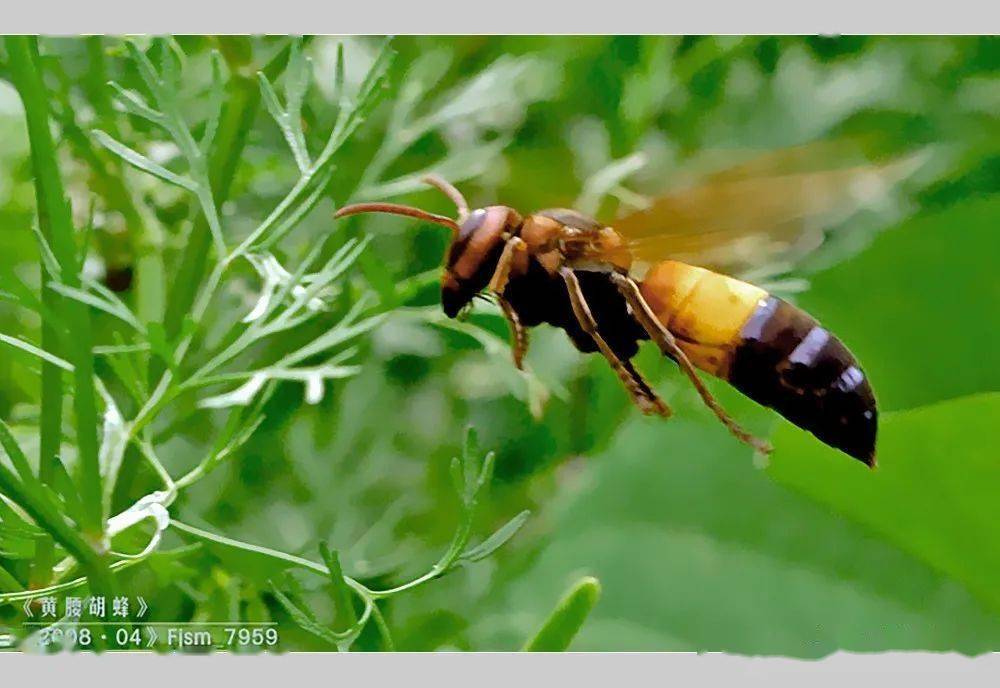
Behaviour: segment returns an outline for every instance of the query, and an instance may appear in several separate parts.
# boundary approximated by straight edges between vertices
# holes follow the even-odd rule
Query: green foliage
[[[204,530],[174,521],[174,526],[186,534],[205,542],[234,569],[242,571],[262,581],[271,579],[288,568],[295,567],[327,574],[339,631],[321,623],[308,605],[293,600],[290,595],[299,592],[298,585],[290,577],[286,583],[296,591],[286,594],[272,582],[271,589],[279,603],[297,626],[344,651],[349,650],[364,629],[370,618],[375,618],[385,649],[393,649],[393,642],[377,603],[411,590],[443,576],[463,565],[481,560],[510,540],[527,519],[528,511],[522,512],[477,546],[469,547],[473,524],[492,474],[494,455],[489,452],[480,463],[478,445],[474,431],[470,428],[466,434],[461,457],[452,460],[451,469],[454,489],[461,503],[461,517],[450,545],[445,552],[427,572],[406,583],[387,589],[372,589],[344,575],[338,555],[322,542],[319,549],[325,566],[280,552],[223,537]],[[364,610],[360,618],[356,616],[351,597],[354,593],[364,602]]]
[[[1000,367],[989,353],[1000,347],[1000,321],[986,316],[1000,300],[1000,285],[995,278],[994,252],[1000,246],[995,229],[1000,218],[1000,203],[995,197],[976,199],[924,214],[888,231],[861,257],[813,278],[813,288],[799,299],[801,304],[812,312],[822,313],[830,328],[842,336],[866,364],[866,369],[877,388],[881,407],[888,410],[912,408],[955,397],[1000,389]]]
[[[994,493],[998,481],[987,433],[1000,417],[995,260],[998,247],[996,76],[1000,55],[996,38],[766,37],[403,37],[395,39],[308,37],[86,38],[7,39],[0,74],[0,298],[0,623],[22,633],[20,605],[41,595],[87,594],[103,578],[125,594],[145,596],[153,621],[275,621],[282,650],[497,650],[530,649],[712,650],[814,657],[838,650],[925,649],[979,653],[1000,647]],[[722,404],[777,447],[765,470],[715,423],[668,361],[646,346],[635,361],[677,413],[669,422],[638,417],[602,360],[581,356],[559,332],[537,327],[524,373],[510,364],[505,323],[496,307],[479,303],[468,321],[451,321],[440,312],[437,275],[448,237],[437,228],[385,215],[331,222],[332,209],[354,201],[392,199],[451,214],[449,202],[419,181],[429,171],[458,183],[474,207],[505,202],[521,210],[570,205],[606,217],[732,157],[817,140],[849,141],[868,158],[916,155],[924,163],[887,203],[844,218],[825,250],[779,282],[803,306],[852,347],[872,380],[882,414],[877,472],[869,472],[714,381]]]
[[[121,109],[165,133],[178,152],[187,171],[176,171],[105,131],[94,129],[92,140],[138,171],[191,193],[215,247],[215,262],[196,294],[184,326],[174,335],[159,322],[133,312],[127,303],[97,281],[81,275],[72,224],[48,132],[47,98],[38,73],[38,56],[33,42],[13,38],[8,44],[29,123],[42,226],[37,234],[46,286],[63,299],[57,304],[64,318],[22,288],[11,301],[37,309],[73,354],[74,365],[31,343],[4,334],[3,342],[40,359],[43,365],[75,374],[74,399],[99,387],[105,408],[100,447],[77,446],[78,484],[101,495],[82,500],[73,482],[57,470],[54,477],[59,496],[39,480],[11,432],[3,425],[3,445],[18,474],[0,465],[4,494],[53,535],[69,557],[58,569],[71,571],[73,559],[83,565],[91,589],[107,589],[105,556],[134,564],[152,556],[172,521],[168,511],[180,494],[218,468],[245,445],[265,420],[265,406],[280,381],[302,381],[310,405],[322,401],[327,383],[357,374],[359,367],[344,364],[357,350],[346,347],[381,321],[364,292],[342,284],[368,242],[349,238],[309,272],[330,242],[318,241],[292,273],[268,249],[297,226],[327,191],[336,155],[385,94],[393,54],[384,41],[359,85],[349,93],[342,46],[337,49],[334,102],[338,103],[336,120],[317,158],[309,156],[301,109],[311,75],[301,40],[292,41],[284,74],[285,106],[280,105],[267,74],[258,73],[265,104],[286,138],[299,172],[298,181],[256,227],[230,250],[208,160],[222,118],[223,66],[220,52],[209,52],[209,111],[195,128],[189,124],[184,92],[186,56],[174,39],[156,38],[147,51],[131,40],[123,43],[146,96],[113,80],[108,85]],[[355,584],[366,600],[366,612],[337,638],[346,649],[360,633],[371,615],[386,629],[373,601],[439,577],[461,563],[485,557],[511,537],[525,518],[522,514],[477,548],[465,549],[493,461],[489,456],[471,487],[462,493],[462,518],[452,546],[428,574],[395,589],[378,591]],[[191,397],[206,387],[225,385],[245,381],[231,391],[194,400],[195,409],[232,409],[201,461],[176,480],[157,455],[163,438],[154,432],[158,419],[169,412],[178,420],[191,416]],[[264,282],[257,303],[241,321],[228,323],[228,332],[212,333],[206,319],[235,262],[244,257]],[[93,513],[109,513],[129,453],[143,459],[162,485],[106,521]],[[277,335],[305,329],[321,318],[328,321],[316,335],[293,344],[268,364],[225,370]],[[42,581],[56,580],[32,593],[38,595],[76,588],[84,579],[58,580],[52,552],[34,563]],[[92,348],[87,334],[92,313],[101,313],[127,327],[110,331],[115,344]],[[139,554],[122,554],[111,545],[134,539],[133,526],[152,520],[156,528]],[[174,528],[243,551],[272,553],[175,522]],[[78,440],[99,429],[92,407],[77,405]],[[89,544],[63,519],[69,515],[80,526],[99,530]],[[106,382],[93,374],[95,360],[106,355],[112,377]],[[5,589],[19,594],[23,586],[5,567]],[[343,605],[343,578],[338,562],[332,575]],[[472,471],[472,440],[459,466]],[[386,163],[406,148],[382,156]],[[341,312],[331,325],[329,311]],[[338,559],[324,550],[329,565]],[[134,411],[124,416],[120,402]],[[440,123],[422,125],[427,133]],[[62,466],[53,455],[47,463]]]
[[[80,284],[80,270],[69,203],[65,194],[54,144],[49,127],[49,106],[39,62],[37,39],[24,37],[8,37],[6,46],[15,83],[24,105],[34,175],[40,231],[37,235],[46,255],[55,259],[48,264],[42,287],[62,281],[70,288]],[[84,499],[80,525],[88,538],[97,539],[104,515],[100,496],[102,487],[98,463],[96,395],[94,390],[91,323],[87,311],[77,304],[65,304],[55,312],[74,335],[63,343],[73,362],[74,382],[73,405],[76,416],[77,447],[79,452],[77,479]],[[95,558],[94,583],[108,590],[105,567]],[[47,404],[58,407],[61,403],[61,393],[54,390]],[[58,326],[48,321],[49,337]],[[47,361],[48,374],[54,377],[57,373],[51,369],[52,363]],[[43,461],[49,463],[55,458],[47,455]],[[55,416],[59,411],[49,410]]]
[[[600,578],[604,594],[573,647],[578,650],[695,650],[708,647],[734,653],[819,657],[839,649],[858,651],[893,649],[956,650],[967,653],[985,652],[1000,642],[1000,623],[994,613],[928,555],[877,533],[905,530],[921,538],[930,514],[917,526],[889,502],[861,518],[840,504],[876,501],[859,497],[848,501],[852,486],[883,492],[865,480],[882,478],[883,467],[874,473],[821,450],[815,441],[790,427],[775,438],[797,440],[778,447],[773,470],[780,477],[793,462],[796,476],[808,476],[809,492],[785,489],[751,464],[749,452],[705,423],[677,419],[670,429],[639,420],[628,424],[608,451],[597,457],[594,469],[578,477],[551,507],[552,539],[531,570],[511,581],[509,596],[497,604],[532,611],[527,619],[511,618],[490,637],[493,642],[525,636],[543,618],[539,598],[557,595],[559,587],[583,570]],[[845,496],[841,503],[811,498],[822,489]],[[982,557],[967,564],[981,571],[990,571]],[[956,534],[943,523],[929,532]],[[834,470],[846,484],[832,484]],[[888,434],[893,434],[895,418],[888,418]],[[884,455],[883,464],[903,462]],[[956,512],[949,523],[965,519]],[[823,465],[810,458],[823,454]],[[880,530],[870,527],[877,517]]]
[[[600,584],[594,577],[585,577],[573,585],[562,598],[537,634],[526,643],[523,649],[526,651],[541,652],[562,651],[567,650],[600,597]]]
[[[987,437],[1000,409],[1000,394],[982,394],[891,414],[882,425],[879,464],[876,474],[867,480],[845,468],[818,443],[805,441],[801,434],[782,427],[777,436],[784,441],[769,470],[778,482],[829,506],[966,586],[995,611],[1000,609],[1000,599],[993,574],[1000,566],[997,550],[991,546],[998,536],[998,511],[994,487],[1000,478],[995,450],[981,439]],[[940,460],[945,451],[948,461]]]

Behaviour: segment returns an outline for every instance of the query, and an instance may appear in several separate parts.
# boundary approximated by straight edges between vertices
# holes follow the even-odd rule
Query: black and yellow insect
[[[771,451],[768,444],[745,431],[723,410],[699,378],[696,368],[724,380],[754,401],[771,408],[826,443],[873,467],[876,461],[877,403],[863,370],[845,345],[803,310],[733,275],[778,257],[794,256],[809,233],[808,219],[855,201],[859,186],[889,181],[893,166],[862,165],[829,170],[802,169],[804,160],[816,158],[810,150],[791,148],[714,175],[697,186],[662,196],[645,208],[606,225],[569,209],[542,210],[525,217],[508,206],[491,206],[471,211],[460,191],[435,176],[426,180],[447,194],[458,207],[458,221],[411,207],[387,203],[359,203],[339,209],[337,218],[370,211],[402,214],[447,226],[454,232],[442,278],[442,305],[448,317],[454,317],[486,288],[502,308],[512,330],[514,362],[520,367],[528,344],[527,328],[546,323],[565,330],[580,351],[602,353],[619,376],[635,403],[645,413],[669,416],[671,412],[631,363],[640,341],[649,339],[680,366],[704,401],[735,436],[763,452]],[[637,263],[648,266],[639,278]]]

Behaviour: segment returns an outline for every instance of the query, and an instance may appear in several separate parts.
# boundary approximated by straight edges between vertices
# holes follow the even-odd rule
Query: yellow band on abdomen
[[[641,284],[642,294],[661,323],[678,339],[678,343],[694,364],[702,370],[722,378],[726,379],[734,349],[740,342],[740,331],[758,306],[769,295],[766,291],[748,283],[701,268],[674,261],[664,261],[652,267]]]

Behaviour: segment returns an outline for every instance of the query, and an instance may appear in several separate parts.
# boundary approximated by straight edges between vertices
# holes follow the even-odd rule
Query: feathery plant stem
[[[18,91],[23,101],[28,129],[41,228],[55,255],[60,267],[59,279],[70,287],[80,287],[80,279],[70,206],[64,192],[55,148],[49,128],[48,96],[41,78],[37,37],[11,36],[6,39],[11,71]],[[78,482],[84,509],[81,526],[88,539],[97,547],[102,547],[104,517],[97,431],[98,423],[95,388],[90,317],[86,305],[68,299],[60,306],[69,330],[73,332],[71,359],[74,365],[74,387],[73,402],[77,424],[77,442],[79,454]]]
[[[259,239],[275,229],[286,231],[317,203],[320,193],[307,191],[313,178],[326,185],[334,154],[378,99],[392,53],[384,46],[362,85],[356,105],[349,111],[343,109],[328,141],[315,163],[308,167],[287,196],[242,246],[227,254],[216,201],[211,195],[202,147],[209,145],[215,126],[211,119],[200,144],[195,141],[180,113],[176,91],[178,74],[171,48],[162,39],[153,43],[160,50],[162,71],[158,72],[147,56],[132,43],[127,43],[129,53],[159,110],[153,109],[137,96],[112,83],[111,87],[126,110],[164,128],[187,158],[189,178],[175,174],[101,131],[95,132],[96,140],[130,165],[194,193],[209,229],[202,233],[213,236],[219,259],[197,291],[187,318],[192,326],[179,340],[170,355],[173,365],[164,369],[136,415],[119,429],[127,442],[139,442],[141,452],[163,479],[168,489],[160,504],[170,504],[178,491],[204,476],[220,459],[215,452],[175,483],[156,457],[145,431],[161,410],[189,385],[175,385],[176,369],[182,363],[228,267]],[[301,360],[336,345],[372,327],[374,319],[339,327],[283,359],[288,370],[260,371],[252,376],[269,374],[275,379],[300,379],[312,389],[324,377],[340,377],[357,371],[354,367],[334,367],[336,356],[322,368],[291,368]],[[316,281],[290,308],[301,308],[354,261],[364,244],[353,247],[351,242],[335,255],[344,260],[322,272],[323,281]],[[97,306],[114,313],[116,309],[74,288],[61,290],[76,302]],[[289,311],[276,318],[261,334],[303,322],[309,315],[300,315],[285,325]],[[220,157],[224,180],[223,187],[228,187],[238,155]],[[301,42],[292,43],[290,59],[302,67]],[[107,500],[121,464],[119,459],[109,470]],[[242,443],[260,421],[240,433],[237,443]],[[222,362],[241,352],[237,348],[216,361]],[[218,450],[223,457],[233,450],[231,443]],[[299,75],[297,88],[305,89],[306,81]],[[135,325],[126,308],[120,315]],[[215,82],[218,87],[220,78],[216,60]],[[268,76],[258,75],[263,84]],[[294,140],[302,140],[301,131]]]
[[[57,454],[58,439],[49,447],[55,490],[37,480],[9,432],[0,436],[16,470],[0,473],[0,489],[60,545],[63,560],[54,566],[44,555],[37,567],[54,574],[23,591],[0,573],[0,603],[70,590],[89,579],[94,590],[110,588],[112,572],[145,560],[156,552],[164,532],[170,528],[209,547],[233,548],[327,576],[336,616],[328,627],[295,601],[299,592],[271,588],[294,622],[343,651],[350,649],[371,620],[386,650],[395,645],[379,604],[492,554],[518,532],[529,513],[520,513],[476,545],[471,544],[475,520],[492,475],[493,455],[480,456],[471,430],[452,466],[453,485],[460,502],[460,517],[449,545],[428,571],[394,587],[375,590],[344,574],[338,553],[321,545],[322,564],[186,525],[168,511],[182,492],[220,466],[246,443],[264,419],[264,408],[281,381],[302,383],[307,404],[321,401],[326,382],[359,373],[351,340],[371,330],[397,302],[390,298],[374,304],[377,289],[357,291],[341,279],[361,258],[369,240],[337,234],[338,248],[322,261],[327,242],[316,242],[305,259],[287,270],[271,251],[329,193],[337,155],[385,94],[393,55],[386,40],[358,86],[346,84],[343,45],[338,46],[334,66],[335,121],[314,158],[309,149],[302,109],[312,67],[301,39],[293,40],[260,71],[253,73],[249,38],[219,39],[228,67],[228,80],[223,80],[221,54],[212,52],[208,116],[196,126],[186,123],[180,76],[186,59],[173,39],[156,38],[148,53],[130,40],[124,46],[144,85],[144,95],[110,81],[107,102],[95,98],[100,129],[83,134],[64,97],[56,109],[75,154],[103,177],[101,193],[109,208],[118,196],[135,203],[136,214],[148,209],[144,198],[122,189],[125,164],[189,192],[194,215],[168,305],[158,320],[155,309],[133,313],[126,301],[95,281],[79,275],[84,252],[77,248],[50,135],[38,145],[35,135],[48,116],[37,66],[26,60],[14,72],[26,102],[42,224],[39,241],[46,273],[53,281],[43,293],[53,304],[34,307],[46,321],[69,325],[72,337],[57,329],[67,359],[21,339],[0,335],[0,341],[37,357],[59,375],[72,374],[77,391],[90,392],[89,417],[75,394],[81,497],[66,488]],[[277,124],[300,173],[288,192],[243,239],[234,241],[224,233],[221,213],[261,102]],[[196,401],[196,408],[228,408],[228,419],[196,466],[175,478],[157,454],[159,437],[150,425],[180,396],[210,386],[236,384],[235,389]],[[402,131],[405,141],[383,141],[366,181],[389,195],[409,190],[419,173],[386,182],[381,176],[415,139],[483,105],[474,88],[463,105],[407,122],[432,80],[424,79],[411,92],[407,106],[395,109],[389,138]],[[232,266],[243,257],[262,279],[257,304],[214,344],[207,341],[204,324]],[[128,141],[132,128],[116,126],[108,106],[112,98],[128,113],[165,132],[187,166],[179,172]],[[349,306],[336,324],[268,363],[259,361],[233,369],[235,363],[266,337],[272,341],[343,305]],[[106,519],[129,444],[163,485]],[[91,307],[114,319],[113,343],[92,349],[89,330],[81,330],[69,314],[88,319]],[[155,521],[155,532],[137,554],[110,550],[110,540],[140,522]],[[112,387],[94,375],[94,356],[107,356],[108,369],[122,385]],[[406,296],[434,278],[430,273],[400,283],[399,292]],[[97,393],[104,402],[103,442],[97,444]],[[105,57],[100,39],[87,42],[91,61]],[[29,54],[30,39],[7,39],[15,51]],[[502,80],[509,67],[498,63],[486,81]],[[126,395],[126,419],[111,392]],[[163,241],[152,248],[162,262]],[[191,412],[184,405],[170,423]],[[271,84],[281,76],[282,97]],[[188,360],[197,343],[198,362]],[[23,84],[32,67],[34,84]],[[449,153],[443,164],[459,159]]]
[[[69,524],[53,503],[45,487],[32,474],[27,465],[27,459],[4,423],[0,420],[0,442],[15,466],[20,466],[17,476],[0,463],[0,490],[49,532],[83,567],[93,591],[99,594],[110,594],[114,588],[106,556],[96,550],[86,538]]]
[[[220,50],[232,73],[226,101],[214,139],[209,158],[209,181],[217,206],[221,207],[227,199],[254,120],[259,110],[260,90],[251,61],[251,41],[247,36],[219,37]],[[175,289],[165,311],[164,328],[169,338],[176,337],[185,316],[194,304],[198,286],[202,281],[209,258],[210,236],[205,218],[199,214],[189,235],[179,265]],[[262,72],[270,79],[275,79],[285,70],[291,46],[287,46],[263,67]],[[162,367],[153,372],[158,376]]]
[[[272,585],[275,596],[296,623],[306,630],[334,644],[341,650],[348,649],[370,618],[374,620],[386,648],[393,648],[393,642],[388,628],[378,609],[378,602],[414,589],[443,576],[466,564],[478,561],[490,555],[512,538],[526,521],[530,512],[523,511],[476,546],[469,546],[473,522],[492,478],[494,455],[490,452],[480,459],[476,433],[469,427],[464,438],[462,455],[454,459],[451,466],[452,483],[461,504],[461,517],[449,547],[428,572],[396,587],[380,590],[373,589],[344,574],[340,566],[339,557],[324,544],[319,545],[325,565],[294,555],[233,539],[174,520],[170,523],[175,529],[207,544],[249,552],[281,562],[287,566],[305,569],[324,576],[330,580],[334,605],[337,611],[336,630],[323,625],[314,618],[308,608],[302,608]],[[346,594],[349,589],[364,603],[364,612],[358,618]]]
[[[263,243],[271,238],[267,235],[278,225],[278,221],[290,212],[296,212],[296,207],[304,201],[311,206],[318,202],[319,195],[306,194],[314,180],[328,180],[324,174],[332,165],[334,155],[350,137],[372,109],[380,100],[382,90],[387,78],[387,73],[395,54],[389,47],[389,39],[385,39],[361,86],[353,106],[349,108],[344,96],[343,69],[343,48],[338,50],[338,58],[336,85],[341,102],[337,120],[322,150],[314,162],[303,171],[298,181],[267,218],[242,242],[232,252],[228,258],[230,262],[243,255],[259,243]]]
[[[194,326],[189,334],[178,342],[175,354],[178,361],[183,358],[225,272],[234,261],[243,256],[276,229],[285,227],[278,222],[287,216],[299,218],[319,201],[320,194],[308,193],[316,179],[324,186],[335,154],[377,102],[393,55],[385,42],[361,87],[355,107],[348,111],[342,106],[338,119],[321,153],[312,164],[305,169],[293,187],[258,227],[232,251],[222,252],[206,281],[197,292],[189,317]],[[173,380],[173,373],[168,369],[163,371],[148,402],[140,411],[133,424],[133,431],[141,430],[169,398],[169,393]],[[213,233],[218,223],[217,204],[206,203],[203,198],[210,179],[195,179],[195,185],[203,212]],[[157,83],[158,77],[147,57],[129,42],[131,55],[144,73],[147,85]],[[180,139],[176,142],[182,149],[190,147],[190,133],[178,123],[180,118],[174,109],[174,116],[167,112],[165,118],[174,122],[167,130]],[[301,53],[300,42],[292,45],[290,60]],[[188,156],[192,164],[198,160],[197,153],[193,152]],[[171,104],[173,99],[162,97],[157,102]],[[267,75],[261,72],[261,83],[267,83]],[[343,56],[340,50],[337,60],[342,64]]]
[[[15,603],[33,599],[44,596],[67,592],[83,586],[89,582],[88,577],[78,577],[65,581],[57,582],[44,587],[27,589],[20,591],[13,591],[8,593],[0,594],[0,603]],[[139,558],[124,559],[111,563],[108,569],[113,573],[132,567],[141,563],[146,559],[146,556]]]
[[[133,41],[125,41],[127,49],[159,111],[155,111],[137,99],[127,98],[122,102],[133,106],[133,113],[148,119],[163,128],[171,137],[188,164],[190,178],[186,180],[164,170],[164,178],[173,178],[174,182],[192,191],[200,206],[217,254],[220,259],[226,255],[227,248],[222,231],[219,209],[211,190],[207,158],[202,148],[194,138],[183,117],[176,95],[177,66],[173,63],[176,58],[167,40],[157,39],[154,43],[159,49],[162,65],[158,73],[149,58]],[[122,145],[102,132],[96,132],[103,135],[100,141],[115,152]],[[129,156],[121,155],[127,160],[135,164]]]
[[[165,298],[160,285],[164,283],[166,272],[163,256],[164,232],[154,214],[136,198],[135,192],[128,186],[123,164],[117,157],[99,149],[70,115],[70,127],[62,126],[68,138],[83,150],[90,162],[90,166],[103,184],[108,206],[121,212],[128,234],[135,261],[136,312],[144,323],[162,318]],[[99,125],[115,137],[119,135],[113,106],[107,85],[107,58],[103,36],[91,36],[86,39],[88,66],[83,82],[88,98],[94,105]],[[67,115],[73,112],[71,103],[66,102]]]

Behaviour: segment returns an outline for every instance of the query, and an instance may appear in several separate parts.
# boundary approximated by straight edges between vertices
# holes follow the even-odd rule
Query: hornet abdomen
[[[855,357],[841,342],[804,311],[748,283],[679,262],[665,261],[652,267],[641,285],[642,294],[662,324],[675,336],[678,344],[697,367],[726,381],[753,400],[772,409],[826,443],[870,465],[874,465],[877,412],[873,392]]]

